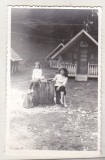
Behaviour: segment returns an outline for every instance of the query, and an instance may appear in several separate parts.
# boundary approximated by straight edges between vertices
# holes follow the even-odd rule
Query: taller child
[[[56,75],[54,79],[55,81],[55,90],[57,94],[57,91],[60,95],[60,100],[61,104],[62,104],[66,107],[67,107],[66,100],[66,88],[65,88],[67,83],[68,77],[68,72],[66,68],[62,68],[59,70],[59,74]]]

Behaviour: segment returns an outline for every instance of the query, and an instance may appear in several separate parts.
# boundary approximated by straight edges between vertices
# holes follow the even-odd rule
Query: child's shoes
[[[67,104],[65,102],[64,107],[68,108],[67,107]]]
[[[63,102],[62,101],[60,98],[60,103],[65,107],[67,107],[67,104]]]
[[[63,103],[61,99],[60,98],[60,102],[63,106]]]

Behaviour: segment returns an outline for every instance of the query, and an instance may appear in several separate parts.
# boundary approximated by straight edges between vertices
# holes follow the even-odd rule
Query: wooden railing
[[[74,76],[75,77],[77,73],[77,63],[73,64],[72,63],[64,62],[59,63],[58,61],[52,60],[54,61],[50,61],[50,67],[52,68],[56,68],[60,69],[58,68],[63,68],[63,67],[68,69],[69,75],[70,76]],[[98,76],[98,65],[96,64],[89,64],[88,62],[88,77],[90,77],[97,78]]]
[[[64,67],[65,69],[66,67],[69,73],[69,76],[75,76],[77,72],[77,64],[73,64],[64,62],[63,64],[63,61],[60,65],[60,68]]]
[[[50,61],[50,67],[53,68],[59,68],[57,69],[63,68],[67,68],[68,72],[69,72],[69,76],[75,76],[77,71],[77,64],[72,64],[67,62],[63,62],[59,63],[59,61],[58,61],[52,60],[54,61]]]
[[[88,62],[88,77],[94,77],[95,78],[96,77],[97,79],[98,75],[98,65],[96,64],[89,64]]]
[[[58,61],[56,60],[50,60],[50,67],[53,68],[58,68]]]

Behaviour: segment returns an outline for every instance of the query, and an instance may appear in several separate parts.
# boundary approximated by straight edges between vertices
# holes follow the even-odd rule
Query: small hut
[[[12,74],[17,72],[18,70],[18,66],[19,62],[23,60],[11,47],[11,72]]]
[[[64,45],[61,43],[49,54],[46,58],[46,60],[49,60],[50,66],[52,68],[58,68],[58,62],[55,58],[55,61],[53,58],[53,61],[51,57],[57,53]],[[59,58],[60,60],[60,56],[59,54]]]
[[[85,81],[89,78],[87,77],[97,78],[98,76],[98,42],[88,33],[84,30],[82,30],[74,37],[65,45],[58,51],[51,56],[51,60],[54,61],[56,61],[56,68],[60,67],[65,67],[67,68],[69,72],[69,76],[74,76],[76,80]],[[51,64],[50,67],[52,67]]]

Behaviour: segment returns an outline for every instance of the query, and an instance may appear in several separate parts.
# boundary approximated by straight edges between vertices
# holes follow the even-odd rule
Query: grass
[[[73,79],[69,79],[67,86],[67,99],[68,109],[60,106],[40,106],[30,109],[26,109],[22,107],[22,93],[28,90],[31,77],[32,67],[26,68],[22,71],[16,75],[12,76],[11,87],[11,105],[10,110],[11,108],[10,135],[11,133],[10,142],[10,148],[14,150],[22,149],[22,150],[26,149],[30,150],[32,149],[47,150],[58,150],[81,151],[93,151],[97,150],[97,144],[98,126],[97,122],[98,120],[97,115],[98,117],[97,110],[98,112],[97,105],[97,80],[90,80],[86,82],[77,82]],[[53,77],[55,70],[43,69],[43,73],[45,77]]]

